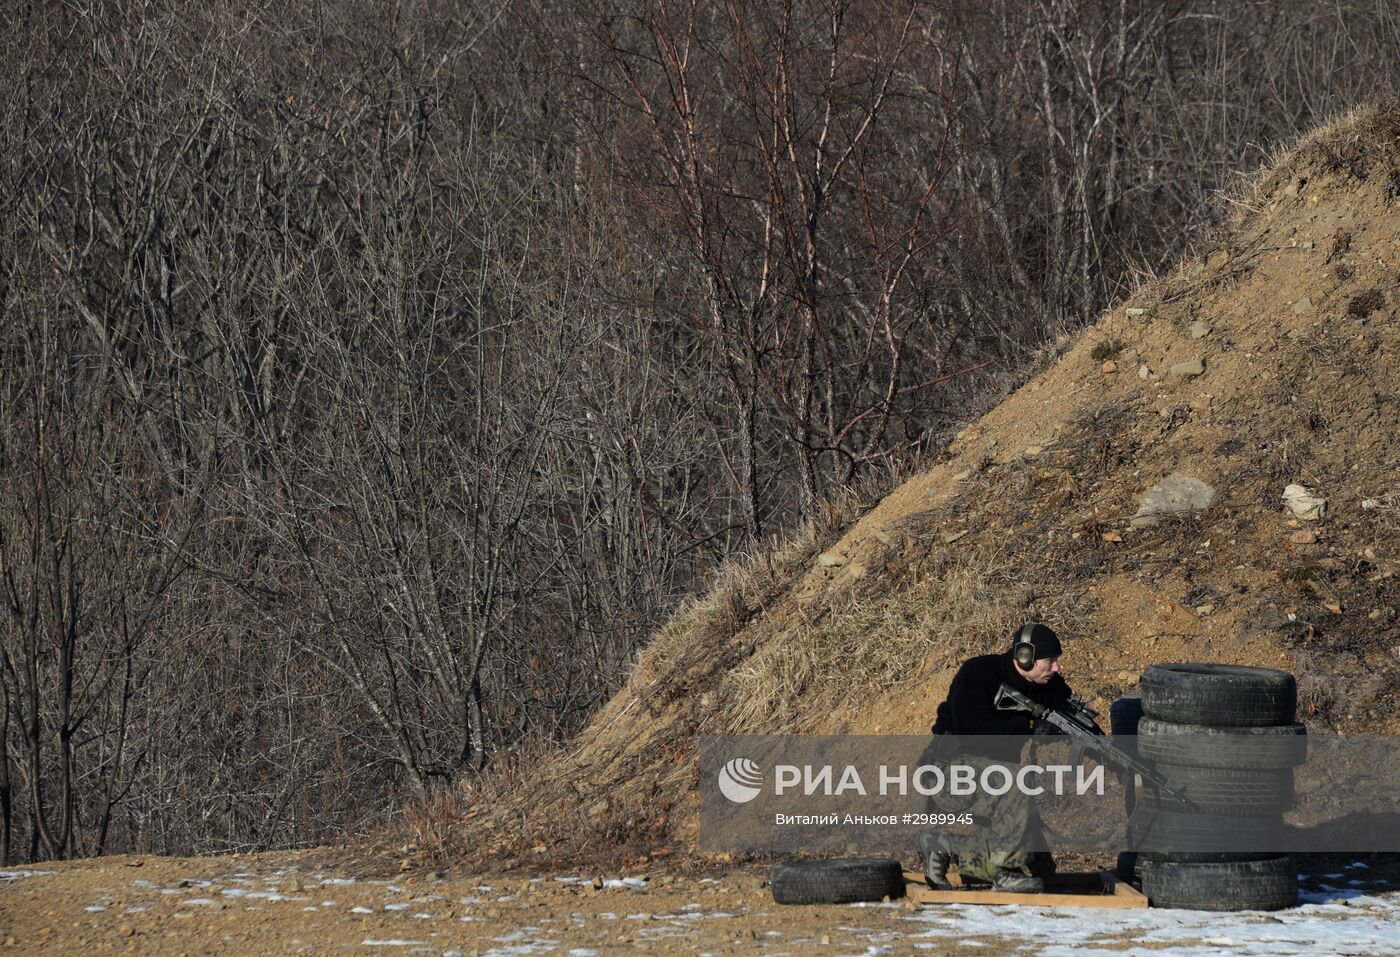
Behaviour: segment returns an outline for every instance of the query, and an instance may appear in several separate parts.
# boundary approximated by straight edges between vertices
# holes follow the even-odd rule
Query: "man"
[[[1003,682],[1040,704],[1055,708],[1066,704],[1072,692],[1060,674],[1061,643],[1054,630],[1041,623],[1028,623],[1016,631],[1008,651],[974,657],[963,663],[952,681],[947,700],[939,705],[932,731],[935,738],[925,758],[933,763],[970,764],[980,769],[990,764],[1018,765],[1022,748],[1032,731],[1031,716],[1023,711],[997,710],[994,701]],[[925,876],[930,887],[948,888],[947,871],[956,858],[962,877],[990,882],[995,891],[1040,892],[1055,868],[1049,852],[1030,852],[1029,845],[1039,838],[1040,825],[1033,798],[1014,787],[997,797],[979,793],[960,801],[942,793],[935,800],[935,811],[973,814],[977,820],[976,833],[970,838],[929,831],[920,835],[919,846],[925,857]]]

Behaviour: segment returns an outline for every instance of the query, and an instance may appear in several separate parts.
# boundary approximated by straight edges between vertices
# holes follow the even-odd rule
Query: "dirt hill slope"
[[[751,731],[924,733],[960,659],[1003,646],[1014,624],[1033,618],[1048,621],[1066,638],[1066,677],[1099,708],[1133,688],[1143,667],[1156,661],[1197,660],[1272,665],[1299,675],[1301,718],[1319,730],[1400,732],[1400,225],[1400,111],[1393,104],[1358,113],[1313,134],[1257,176],[1215,248],[1140,290],[1051,359],[1020,389],[961,433],[937,463],[867,509],[851,502],[786,547],[733,570],[707,596],[677,614],[642,656],[629,681],[572,748],[498,793],[481,793],[442,851],[483,862],[558,860],[608,853],[633,863],[695,847],[693,735]],[[1173,474],[1204,482],[1214,494],[1210,507],[1138,528],[1133,521],[1144,493]],[[1328,500],[1322,521],[1295,518],[1282,498],[1293,482]]]

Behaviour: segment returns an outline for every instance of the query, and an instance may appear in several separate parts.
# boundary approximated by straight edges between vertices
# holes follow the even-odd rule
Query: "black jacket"
[[[947,699],[938,708],[932,731],[933,735],[954,735],[960,738],[959,744],[961,752],[980,754],[1000,760],[1018,761],[1022,746],[1032,731],[1031,715],[1018,711],[998,711],[994,704],[997,691],[1003,682],[1042,705],[1058,707],[1067,702],[1072,692],[1061,676],[1056,674],[1043,686],[1026,681],[1016,667],[1009,652],[974,657],[964,662],[953,679]],[[995,734],[1005,740],[978,742],[963,737]]]

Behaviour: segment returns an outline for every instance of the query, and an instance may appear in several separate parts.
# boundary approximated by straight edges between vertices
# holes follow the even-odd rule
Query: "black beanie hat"
[[[1029,626],[1029,634],[1026,638],[1035,648],[1037,660],[1059,657],[1062,653],[1061,644],[1057,634],[1048,626],[1041,623],[1035,623]],[[1013,648],[1020,638],[1022,628],[1013,633]]]

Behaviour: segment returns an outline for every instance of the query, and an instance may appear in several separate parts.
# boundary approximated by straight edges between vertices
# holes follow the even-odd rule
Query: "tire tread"
[[[1294,722],[1296,707],[1296,681],[1291,674],[1276,669],[1200,663],[1150,665],[1141,678],[1141,697],[1145,716],[1165,721],[1220,726],[1268,726]]]
[[[1277,910],[1292,906],[1297,899],[1297,872],[1295,859],[1290,856],[1277,856],[1258,860],[1211,863],[1185,863],[1144,859],[1140,865],[1144,893],[1154,906],[1216,911]]]
[[[887,897],[894,899],[904,896],[903,872],[899,861],[887,858],[847,858],[839,859],[789,862],[775,866],[770,876],[770,884],[774,900],[781,904],[795,904],[846,903],[880,901]]]

